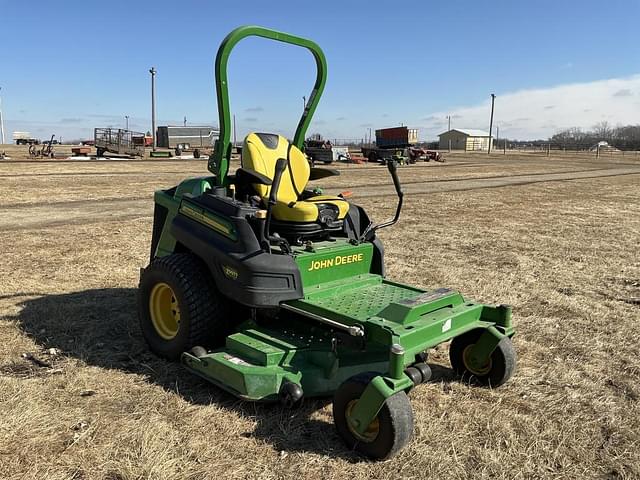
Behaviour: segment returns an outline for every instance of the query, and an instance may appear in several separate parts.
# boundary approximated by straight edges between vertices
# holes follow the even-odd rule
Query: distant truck
[[[13,131],[13,139],[16,145],[39,145],[40,143],[39,139],[32,138],[30,132],[25,132]]]
[[[329,141],[320,139],[307,139],[304,143],[304,152],[313,164],[321,162],[325,164],[331,164],[334,160],[333,148]]]

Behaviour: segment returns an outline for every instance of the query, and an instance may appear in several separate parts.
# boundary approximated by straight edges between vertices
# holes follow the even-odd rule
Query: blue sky
[[[430,140],[446,129],[446,115],[452,115],[452,127],[488,129],[489,93],[497,93],[495,122],[509,138],[543,138],[571,125],[587,128],[604,119],[612,123],[640,123],[640,30],[636,24],[640,15],[639,1],[560,1],[430,2],[300,1],[164,2],[12,1],[0,0],[0,90],[8,140],[13,130],[28,130],[36,137],[91,138],[94,126],[124,126],[124,116],[129,114],[131,129],[150,130],[150,66],[157,68],[158,124],[189,122],[218,124],[212,65],[220,41],[234,27],[246,24],[262,25],[313,39],[324,49],[330,67],[324,95],[310,130],[332,138],[361,138],[371,129],[402,124],[420,128],[420,139]],[[237,116],[238,136],[254,129],[292,134],[315,75],[314,63],[307,51],[258,39],[241,41],[230,59],[230,84],[232,111]]]

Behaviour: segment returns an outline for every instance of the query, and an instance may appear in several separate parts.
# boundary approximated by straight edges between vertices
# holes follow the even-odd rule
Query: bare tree
[[[593,127],[593,133],[602,140],[606,140],[608,141],[612,139],[613,134],[613,130],[610,125],[607,121],[601,121]]]

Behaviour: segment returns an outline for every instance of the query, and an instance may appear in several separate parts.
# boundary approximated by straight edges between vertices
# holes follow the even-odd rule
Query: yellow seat
[[[283,222],[310,223],[325,223],[330,225],[336,221],[343,220],[347,213],[349,208],[348,202],[341,198],[327,195],[319,195],[302,198],[302,193],[306,187],[310,176],[310,167],[307,159],[300,149],[293,145],[285,138],[279,135],[264,133],[251,133],[245,138],[242,154],[242,167],[259,173],[273,180],[276,161],[280,158],[287,159],[288,163],[287,167],[283,173],[277,194],[276,204],[273,208],[272,214],[274,219]],[[266,205],[270,192],[270,186],[253,183],[253,187]]]

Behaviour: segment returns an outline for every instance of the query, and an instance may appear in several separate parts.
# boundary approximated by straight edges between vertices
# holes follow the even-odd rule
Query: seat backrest
[[[288,165],[283,173],[278,191],[277,200],[284,203],[296,202],[309,181],[310,169],[309,163],[302,151],[292,144],[284,137],[276,134],[262,133],[250,133],[244,140],[241,163],[243,168],[250,169],[273,179],[276,161],[280,158],[288,159]],[[270,191],[270,186],[255,184],[253,186],[257,193],[264,199],[268,198]]]

